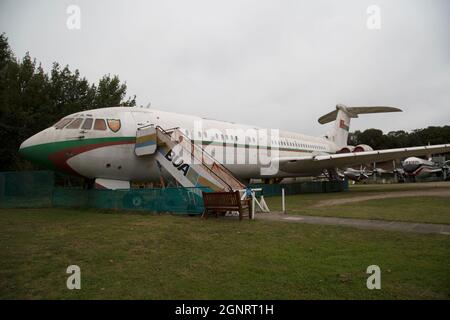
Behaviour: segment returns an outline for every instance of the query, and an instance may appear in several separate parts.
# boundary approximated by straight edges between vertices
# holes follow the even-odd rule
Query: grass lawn
[[[325,194],[305,194],[286,196],[286,209],[289,214],[356,218],[419,222],[450,224],[450,197],[419,196],[411,197],[400,197],[369,200],[340,204],[317,206],[325,201],[376,195],[382,193],[388,193],[395,196],[395,192],[404,192],[408,190],[414,191],[423,190],[446,190],[442,187],[450,188],[450,184],[445,184],[432,184],[429,186],[422,184],[367,185],[351,186],[349,191],[345,192]],[[274,211],[281,211],[281,197],[269,197],[266,201],[270,209]],[[416,188],[420,185],[420,189]]]
[[[379,299],[448,299],[450,292],[450,236],[430,235],[363,230],[334,226],[323,226],[258,220],[210,219],[205,221],[198,218],[164,215],[131,214],[59,209],[2,209],[0,213],[0,298],[51,299],[257,299]],[[366,285],[366,267],[373,264],[381,266],[382,290],[367,290]],[[81,267],[82,289],[70,291],[66,287],[66,267],[73,264]]]

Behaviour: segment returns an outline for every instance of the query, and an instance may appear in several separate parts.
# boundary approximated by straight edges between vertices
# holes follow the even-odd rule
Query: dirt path
[[[310,207],[313,208],[318,208],[328,206],[332,206],[350,203],[371,200],[392,198],[413,197],[431,196],[440,197],[446,197],[450,198],[450,189],[438,189],[436,190],[420,190],[402,191],[384,192],[365,196],[363,195],[355,197],[338,199],[323,200]]]
[[[311,216],[287,215],[276,211],[271,213],[264,213],[258,214],[256,218],[275,221],[281,221],[293,223],[302,223],[324,225],[333,225],[353,227],[363,229],[370,229],[392,231],[398,231],[428,234],[430,233],[446,235],[450,235],[450,225],[423,223],[405,222],[381,220],[358,219],[348,218],[323,217]]]

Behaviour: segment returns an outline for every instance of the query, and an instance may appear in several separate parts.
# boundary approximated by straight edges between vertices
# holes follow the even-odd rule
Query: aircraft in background
[[[421,179],[435,178],[441,180],[447,180],[449,177],[450,165],[450,161],[438,162],[435,161],[431,158],[428,160],[416,157],[409,157],[400,162],[401,167],[397,168],[394,161],[391,171],[378,167],[377,168],[375,162],[369,167],[373,168],[368,170],[366,166],[361,165],[360,168],[350,167],[343,170],[339,170],[339,176],[357,182],[365,181],[371,177],[378,179],[384,175],[392,176],[393,175],[397,181],[402,182],[408,181],[411,182],[415,182],[416,178]]]
[[[433,161],[430,159],[428,160],[416,157],[409,157],[404,160],[401,164],[403,169],[403,174],[406,180],[410,180],[414,181],[418,178],[426,178],[434,176],[441,178],[445,180],[448,178],[448,174],[450,163],[450,161],[447,161],[441,164]]]
[[[359,169],[354,168],[350,167],[343,170],[338,170],[340,177],[345,178],[357,182],[365,181],[371,177],[375,179],[380,178],[384,176],[396,176],[397,173],[395,168],[391,170],[387,170],[382,168],[375,167],[375,162],[372,166],[372,169],[368,170],[366,166],[361,165]]]
[[[22,143],[19,151],[22,156],[31,161],[54,170],[59,170],[94,180],[96,187],[114,189],[130,188],[130,181],[150,181],[159,182],[163,171],[172,175],[184,186],[205,186],[214,179],[224,179],[216,177],[226,171],[242,181],[246,182],[252,178],[275,179],[287,177],[314,176],[324,173],[331,179],[338,179],[337,169],[365,163],[370,163],[431,154],[438,154],[450,152],[450,144],[381,150],[374,150],[368,145],[348,146],[347,141],[351,118],[356,118],[361,114],[402,111],[392,107],[347,107],[343,105],[337,105],[335,110],[321,117],[319,123],[324,124],[334,121],[333,132],[323,137],[315,137],[292,132],[280,131],[266,139],[260,136],[247,136],[246,132],[263,129],[258,127],[138,107],[112,107],[84,111],[68,115],[52,126],[34,135]],[[219,159],[205,169],[202,152],[201,163],[196,166],[187,162],[189,155],[180,156],[174,153],[178,141],[183,141],[186,150],[190,144],[199,146],[213,158]],[[176,141],[170,144],[166,137],[177,135]],[[243,157],[247,159],[243,164],[235,160]],[[231,151],[234,161],[227,161]],[[210,174],[205,180],[202,171]],[[266,158],[266,162],[262,163],[261,158]],[[149,134],[140,134],[148,130]]]
[[[367,171],[366,168],[361,165],[361,169],[356,169],[351,167],[347,168],[344,170],[338,170],[338,173],[341,178],[346,178],[353,181],[358,182],[366,180],[371,176],[373,175],[373,171]]]

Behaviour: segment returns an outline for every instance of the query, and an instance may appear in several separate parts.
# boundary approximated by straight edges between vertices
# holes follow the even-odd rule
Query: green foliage
[[[94,101],[93,107],[98,108],[117,105],[116,101],[120,101],[120,104],[126,106],[135,106],[135,97],[131,98],[129,97],[125,102],[123,99],[126,93],[126,84],[121,84],[117,74],[112,77],[109,74],[104,76],[100,80],[95,92]]]
[[[62,67],[55,61],[50,72],[46,73],[40,64],[27,53],[22,60],[16,59],[9,47],[5,34],[0,34],[0,136],[2,143],[0,147],[0,171],[24,169],[32,169],[33,165],[20,158],[17,152],[21,142],[36,133],[50,126],[64,116],[84,110],[122,105],[123,106],[135,106],[135,96],[125,99],[127,87],[125,83],[121,83],[118,76],[104,75],[97,84],[90,84],[86,78],[81,76],[78,70],[71,71],[68,66]]]
[[[384,134],[381,130],[375,129],[368,129],[362,132],[358,130],[349,134],[348,144],[350,145],[367,144],[376,150],[381,149],[385,149],[426,145],[445,144],[450,142],[450,126],[447,125],[442,127],[432,126],[422,129],[416,129],[409,133],[402,130],[388,132],[390,133]]]

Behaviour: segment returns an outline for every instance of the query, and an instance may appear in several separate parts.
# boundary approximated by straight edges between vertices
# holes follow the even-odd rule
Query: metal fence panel
[[[54,172],[48,171],[24,171],[20,172],[0,172],[0,208],[30,208],[55,207],[78,208],[90,208],[120,210],[136,210],[146,212],[168,212],[180,214],[201,214],[204,208],[202,198],[202,191],[211,191],[207,188],[167,188],[114,190],[70,188],[54,187],[55,179]],[[347,190],[349,184],[345,181],[326,181],[318,182],[310,181],[286,184],[256,184],[251,186],[263,189],[262,193],[267,197],[280,195],[283,187],[286,195],[320,192],[335,192]]]

